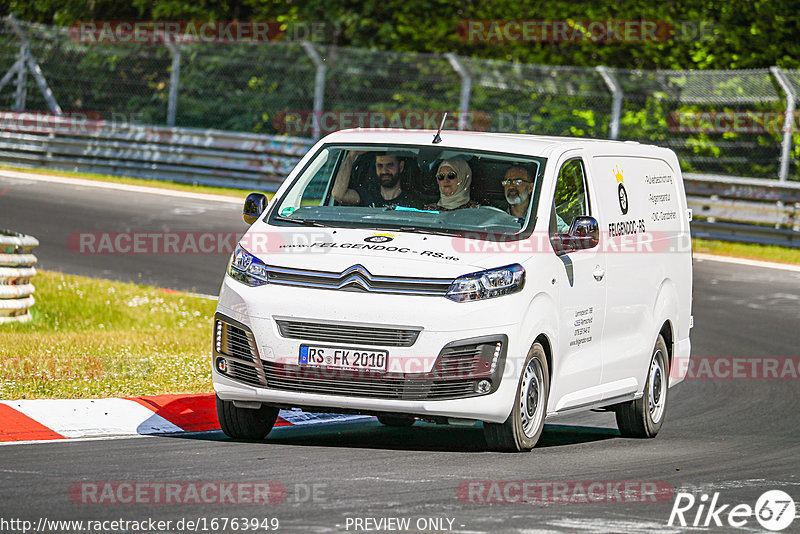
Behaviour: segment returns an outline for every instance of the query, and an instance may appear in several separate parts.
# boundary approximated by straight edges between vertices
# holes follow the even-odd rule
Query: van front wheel
[[[517,390],[516,401],[510,415],[505,422],[501,424],[484,422],[483,426],[485,438],[490,449],[500,451],[528,451],[535,446],[543,430],[550,384],[548,367],[544,349],[540,343],[535,343],[529,352],[524,362]]]
[[[666,414],[669,380],[669,369],[666,343],[660,334],[653,351],[643,394],[639,399],[615,406],[617,424],[622,437],[643,438],[652,438],[656,436],[662,425]]]
[[[235,439],[258,440],[263,439],[272,429],[278,417],[279,409],[263,405],[257,409],[242,408],[236,407],[232,401],[225,401],[216,396],[216,408],[221,430],[228,436]]]

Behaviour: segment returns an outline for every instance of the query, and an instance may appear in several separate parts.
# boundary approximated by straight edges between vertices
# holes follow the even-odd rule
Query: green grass
[[[91,173],[56,170],[40,168],[32,169],[0,166],[0,169],[21,172],[59,176],[65,176],[90,180],[144,186],[165,189],[219,195],[239,198],[243,201],[249,190],[199,185],[186,184],[160,180],[153,180],[120,176],[115,176]],[[273,193],[264,193],[271,199]]]
[[[693,249],[694,253],[704,253],[759,260],[791,264],[800,264],[800,249],[795,249],[783,247],[707,240],[701,239],[692,239]]]
[[[40,270],[33,280],[37,302],[32,309],[33,319],[27,323],[0,324],[0,399],[36,398],[86,398],[175,393],[208,393],[212,391],[210,365],[212,323],[215,301],[182,293],[128,283],[100,280]]]

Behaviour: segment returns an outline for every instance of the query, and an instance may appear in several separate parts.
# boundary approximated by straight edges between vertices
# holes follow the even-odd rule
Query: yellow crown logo
[[[623,171],[619,170],[617,165],[616,167],[615,165],[614,174],[618,183],[622,183],[623,181]]]

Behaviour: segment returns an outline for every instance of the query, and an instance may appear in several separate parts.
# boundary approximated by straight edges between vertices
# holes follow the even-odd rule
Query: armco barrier
[[[128,176],[187,183],[268,191],[274,191],[312,144],[309,139],[198,129],[165,127],[71,119],[58,123],[37,121],[37,115],[32,113],[27,118],[22,113],[13,120],[5,120],[0,131],[0,157],[7,165],[31,168],[43,168]]]
[[[800,182],[782,182],[775,180],[706,175],[686,173],[684,179],[688,203],[693,212],[692,234],[697,237],[793,247],[800,247]]]
[[[0,230],[0,323],[15,322],[24,322],[30,320],[31,316],[29,311],[36,301],[33,296],[34,287],[30,280],[36,273],[35,264],[37,260],[31,250],[39,244],[38,240],[33,237],[5,230]]]

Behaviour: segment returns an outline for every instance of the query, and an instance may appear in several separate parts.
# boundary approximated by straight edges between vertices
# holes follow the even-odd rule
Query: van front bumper
[[[220,399],[293,407],[372,413],[399,413],[427,416],[502,422],[507,419],[516,393],[519,364],[529,348],[520,346],[517,323],[486,325],[487,319],[508,319],[508,309],[516,309],[509,301],[520,296],[511,295],[482,302],[458,303],[435,297],[387,296],[360,293],[267,286],[250,288],[226,277],[215,317],[212,375],[215,390]],[[402,329],[419,328],[418,335],[409,346],[364,345],[354,342],[318,341],[312,328],[307,329],[311,338],[290,334],[279,324],[283,321],[329,325],[355,325],[359,328]],[[358,347],[389,351],[389,364],[385,374],[302,366],[298,362],[300,345]],[[232,356],[231,346],[246,349]],[[226,360],[220,369],[220,358]]]

